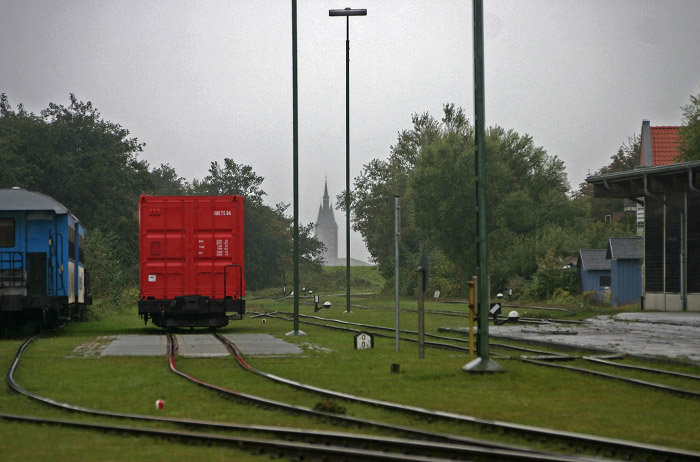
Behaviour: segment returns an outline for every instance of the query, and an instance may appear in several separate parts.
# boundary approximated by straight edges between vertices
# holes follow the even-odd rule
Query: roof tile
[[[641,237],[622,237],[620,238],[610,238],[606,254],[606,259],[615,259],[619,260],[624,259],[641,259],[643,255],[643,250],[642,248],[643,242]]]
[[[581,249],[579,252],[579,260],[578,264],[581,269],[588,271],[603,271],[611,269],[611,261],[606,259],[606,249]]]
[[[681,127],[673,126],[652,126],[650,129],[653,166],[668,165],[676,163],[676,157],[680,155],[679,146],[679,133]]]

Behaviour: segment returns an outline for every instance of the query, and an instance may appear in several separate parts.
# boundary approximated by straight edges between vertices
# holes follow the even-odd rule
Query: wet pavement
[[[624,354],[669,358],[700,363],[700,313],[636,312],[618,314],[614,316],[599,316],[588,320],[581,324],[509,324],[489,327],[489,333],[495,337],[541,341],[566,346],[595,348]]]

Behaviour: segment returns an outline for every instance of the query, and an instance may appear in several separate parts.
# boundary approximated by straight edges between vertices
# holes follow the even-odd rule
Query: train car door
[[[46,295],[47,283],[47,264],[46,253],[38,252],[27,253],[27,291],[29,296],[42,296]]]
[[[29,212],[26,216],[26,240],[28,295],[53,295],[54,286],[48,265],[48,250],[53,243],[49,243],[49,234],[52,227],[53,229],[53,218],[50,213],[42,212]]]

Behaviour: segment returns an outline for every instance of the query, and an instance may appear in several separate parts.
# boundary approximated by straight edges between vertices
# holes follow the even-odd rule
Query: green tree
[[[131,277],[122,263],[118,249],[120,248],[120,238],[113,232],[104,232],[99,229],[91,229],[88,235],[85,252],[86,258],[86,266],[89,270],[91,290],[93,296],[97,298],[106,298],[116,305],[122,291],[132,282]]]
[[[562,230],[574,229],[583,222],[583,214],[572,203],[567,194],[568,188],[563,162],[555,156],[550,156],[541,147],[536,147],[529,135],[522,136],[513,131],[496,126],[486,129],[486,185],[489,237],[489,264],[493,288],[503,287],[511,276],[532,274],[536,267],[536,260],[548,251],[556,251],[565,255],[572,252],[573,243]],[[473,127],[465,120],[461,123],[449,127],[437,141],[423,149],[411,178],[411,197],[418,224],[429,233],[439,248],[459,267],[472,274],[476,269],[475,227],[476,223],[475,205],[474,144]],[[552,235],[562,239],[553,240]]]
[[[118,237],[114,243],[119,260],[132,282],[136,281],[138,257],[137,206],[139,193],[148,189],[152,182],[147,163],[138,158],[144,145],[129,136],[129,132],[118,124],[103,120],[91,102],[84,103],[71,93],[69,106],[52,103],[39,116],[26,112],[20,104],[15,112],[4,94],[0,97],[0,160],[4,167],[0,174],[0,187],[19,186],[49,195],[65,205],[86,225],[89,234],[91,230],[101,229]]]
[[[42,165],[47,164],[46,155],[47,148],[45,135],[47,128],[45,122],[39,117],[24,110],[20,103],[15,113],[6,96],[3,92],[0,96],[0,162],[3,166],[0,170],[0,187],[5,187],[37,185],[41,183],[43,172]]]
[[[560,259],[555,256],[553,252],[548,252],[537,260],[537,269],[534,274],[531,283],[528,288],[528,295],[541,299],[546,299],[551,298],[556,292],[563,293],[574,294],[578,292],[580,287],[578,272],[567,265],[563,265]]]
[[[412,116],[413,129],[400,131],[396,145],[392,146],[389,158],[385,160],[375,159],[365,165],[359,176],[355,179],[351,197],[351,207],[353,218],[353,229],[361,234],[374,262],[378,264],[379,271],[393,288],[395,259],[394,253],[395,199],[397,195],[401,198],[401,243],[400,258],[402,293],[410,293],[415,283],[414,270],[422,252],[432,256],[429,241],[421,237],[421,230],[415,226],[412,208],[407,201],[408,177],[414,166],[421,149],[431,143],[440,133],[440,123],[428,114]],[[339,209],[345,210],[345,191],[335,197]]]
[[[286,215],[287,205],[278,203],[274,208],[264,204],[262,200],[266,194],[261,188],[264,178],[256,174],[250,166],[237,164],[233,159],[225,158],[222,166],[217,162],[212,162],[207,176],[201,181],[195,180],[191,188],[193,193],[211,195],[236,194],[244,197],[246,286],[255,290],[284,284],[291,269],[293,241],[293,219]],[[323,244],[313,236],[313,228],[311,224],[300,227],[300,267],[308,272],[321,271]]]
[[[400,132],[398,144],[392,147],[388,161],[372,160],[355,180],[352,206],[356,230],[362,234],[373,257],[385,278],[390,279],[394,272],[393,207],[395,194],[402,195],[401,218],[402,237],[401,254],[402,280],[414,281],[412,275],[421,252],[428,255],[435,270],[432,280],[448,293],[462,290],[467,277],[474,274],[476,263],[474,144],[474,128],[461,109],[446,104],[440,122],[427,114],[413,117],[413,129]],[[565,256],[575,253],[577,230],[584,225],[587,210],[584,204],[569,197],[563,161],[535,146],[530,137],[499,127],[490,127],[487,132],[487,192],[491,278],[494,287],[504,284],[513,276],[530,276],[537,268],[537,260],[550,251]],[[342,205],[342,194],[336,200]],[[403,290],[410,291],[410,283]]]
[[[680,140],[681,160],[686,161],[700,160],[700,94],[691,96],[689,104],[683,107],[683,125],[680,132]]]
[[[175,170],[168,164],[161,164],[159,168],[154,168],[150,173],[150,177],[151,185],[147,193],[151,195],[170,195],[174,196],[187,194],[190,190],[191,187],[184,178],[179,176]]]
[[[574,195],[574,197],[584,202],[589,209],[590,216],[595,221],[604,221],[607,216],[613,216],[615,213],[622,212],[624,208],[624,200],[620,198],[593,198],[593,185],[587,182],[580,183],[579,189]],[[628,141],[620,146],[616,154],[611,157],[611,162],[605,166],[596,171],[593,175],[601,175],[625,171],[632,170],[639,165],[641,153],[641,138],[637,135],[633,135]]]
[[[266,193],[260,188],[264,178],[255,174],[251,166],[238,164],[231,159],[225,158],[222,167],[217,161],[211,162],[209,174],[201,181],[194,180],[192,189],[195,193],[219,195],[239,195],[245,197],[247,204],[262,205],[263,197]]]

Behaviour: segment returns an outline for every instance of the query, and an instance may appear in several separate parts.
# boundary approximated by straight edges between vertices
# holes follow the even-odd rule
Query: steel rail
[[[574,457],[553,455],[456,436],[439,434],[408,429],[415,436],[428,437],[428,441],[336,432],[255,425],[249,425],[178,418],[159,417],[97,410],[65,403],[30,392],[18,385],[14,377],[21,356],[31,342],[38,338],[40,334],[26,340],[19,348],[6,375],[8,383],[12,389],[30,398],[62,409],[90,415],[162,423],[169,423],[199,428],[232,430],[275,435],[279,440],[178,431],[65,420],[0,413],[1,419],[96,429],[179,438],[183,439],[234,444],[238,447],[251,447],[260,452],[290,453],[304,457],[315,454],[334,460],[394,460],[398,461],[415,460],[433,461],[462,459],[490,461],[494,460],[572,462],[588,460]],[[390,429],[402,429],[403,427],[386,425]],[[433,457],[435,455],[448,457],[444,459]],[[306,443],[300,443],[289,440],[302,440]]]
[[[332,420],[342,424],[381,429],[402,433],[408,436],[421,438],[427,441],[431,441],[458,444],[475,445],[493,448],[510,449],[514,447],[497,443],[456,435],[432,432],[405,426],[390,424],[383,422],[358,418],[344,415],[321,411],[307,407],[294,405],[278,401],[247,394],[206,382],[181,371],[176,366],[173,355],[177,343],[173,338],[171,345],[171,353],[169,361],[171,370],[182,377],[199,385],[219,392],[227,396],[239,399],[265,407],[274,408],[296,414],[302,414],[326,420]],[[226,346],[244,368],[263,376],[266,374],[256,370],[247,364],[241,355],[240,351],[234,344],[217,333],[212,334]],[[534,452],[525,448],[516,448],[521,451]],[[312,391],[318,393],[318,391],[307,388],[306,391]]]
[[[563,441],[570,445],[577,444],[580,452],[589,451],[598,454],[608,451],[618,457],[630,460],[637,458],[657,460],[690,461],[700,461],[700,452],[691,451],[611,438],[566,431],[555,430],[521,424],[479,418],[471,416],[379,400],[326,389],[288,379],[264,372],[258,370],[258,373],[270,379],[295,387],[337,398],[368,404],[384,408],[408,413],[431,419],[441,419],[480,426],[495,429],[504,433],[519,436],[526,435]],[[243,361],[243,367],[253,372],[257,371],[243,360],[240,352],[237,348],[236,358]],[[342,328],[334,326],[306,322],[304,323],[328,328],[354,331],[354,329]],[[554,355],[558,358],[563,355]]]
[[[517,308],[521,308],[534,309],[548,311],[553,311],[566,312],[572,315],[576,313],[566,308],[548,307],[529,306],[519,305],[511,305],[503,304],[500,306],[510,308],[510,307]],[[460,304],[467,305],[470,303],[464,299],[464,301],[460,300],[453,301],[441,301],[438,303],[453,304]]]
[[[318,316],[300,314],[300,317],[308,318],[348,325],[352,325],[360,327],[365,327],[371,329],[387,331],[395,331],[395,329],[388,327],[347,321],[330,318],[326,318]],[[521,347],[498,343],[490,342],[491,346],[533,353],[557,355],[557,353],[551,353],[544,351]],[[468,343],[468,340],[460,338],[433,334],[428,333],[424,333],[424,336],[438,339],[452,341],[460,343]],[[418,332],[414,331],[401,329],[400,332],[414,335],[418,335]],[[272,314],[282,314],[291,315],[288,312],[275,312]],[[412,339],[403,339],[406,340],[412,341]]]
[[[444,343],[432,342],[424,342],[424,345],[430,347],[435,348],[452,350],[464,352],[469,352],[468,348]],[[324,327],[332,329],[357,333],[363,332],[361,330],[345,327],[328,325],[306,321],[298,321],[301,323],[308,325]],[[268,315],[266,316],[287,321],[292,321],[292,320],[283,316],[273,315]],[[387,338],[395,338],[392,336],[374,332],[373,335],[378,337]],[[418,343],[418,339],[415,339],[403,337],[401,340],[414,343]],[[493,353],[493,356],[505,359],[510,359],[510,357]]]
[[[338,421],[342,423],[362,426],[379,428],[422,438],[427,441],[443,445],[450,450],[452,455],[467,448],[476,447],[486,448],[492,450],[512,451],[522,455],[528,460],[568,460],[568,456],[554,455],[517,446],[503,444],[461,436],[441,433],[430,432],[409,427],[390,424],[325,412],[246,394],[209,383],[178,370],[174,360],[176,345],[175,339],[171,338],[170,348],[171,352],[169,363],[172,371],[185,378],[209,389],[267,407],[272,407],[295,413],[301,413]],[[261,372],[247,364],[238,348],[234,343],[217,333],[212,334],[223,343],[236,358],[240,365],[252,372],[270,378],[268,374]],[[316,393],[322,393],[320,388],[300,386],[299,388]],[[429,455],[442,452],[431,445]],[[291,385],[291,381],[278,377],[280,383]],[[382,438],[383,443],[387,447],[391,445]]]
[[[643,366],[632,365],[616,363],[616,362],[609,361],[599,357],[587,356],[583,356],[583,359],[589,361],[621,368],[636,370],[672,376],[696,380],[700,380],[700,376],[678,372],[652,368]]]
[[[341,324],[368,328],[378,330],[395,332],[395,328],[374,325],[340,320],[331,318],[326,318],[318,316],[300,314],[300,317],[325,321]],[[467,340],[454,337],[450,337],[437,335],[428,333],[424,333],[424,336],[438,339],[454,341],[461,343],[467,343]],[[416,331],[401,329],[400,332],[406,334],[417,335],[420,334]],[[277,312],[280,314],[291,315],[287,312]]]
[[[700,398],[700,392],[678,388],[670,386],[627,377],[620,376],[603,372],[588,369],[572,366],[566,366],[547,362],[526,357],[519,358],[525,362],[550,367],[563,369],[615,380],[629,383],[637,385],[686,397]]]
[[[297,442],[272,439],[220,435],[185,431],[180,431],[85,422],[29,416],[21,416],[1,413],[0,417],[4,420],[39,424],[44,425],[48,424],[61,426],[126,434],[141,437],[145,435],[153,437],[175,439],[186,442],[196,442],[224,444],[240,449],[270,455],[276,458],[283,457],[299,460],[303,460],[309,457],[320,457],[324,460],[353,461],[408,461],[439,462],[456,460],[454,458],[430,457],[419,454],[411,453],[410,441],[402,441],[408,445],[403,448],[407,453],[390,452],[385,449],[368,449]],[[476,458],[469,460],[510,460],[514,461],[547,460],[564,462],[581,460],[583,459],[565,458],[534,459],[535,455],[525,455],[514,452],[510,454],[505,451],[486,451],[481,448],[475,448]],[[450,455],[449,448],[431,446],[422,448],[424,452],[429,450]]]

